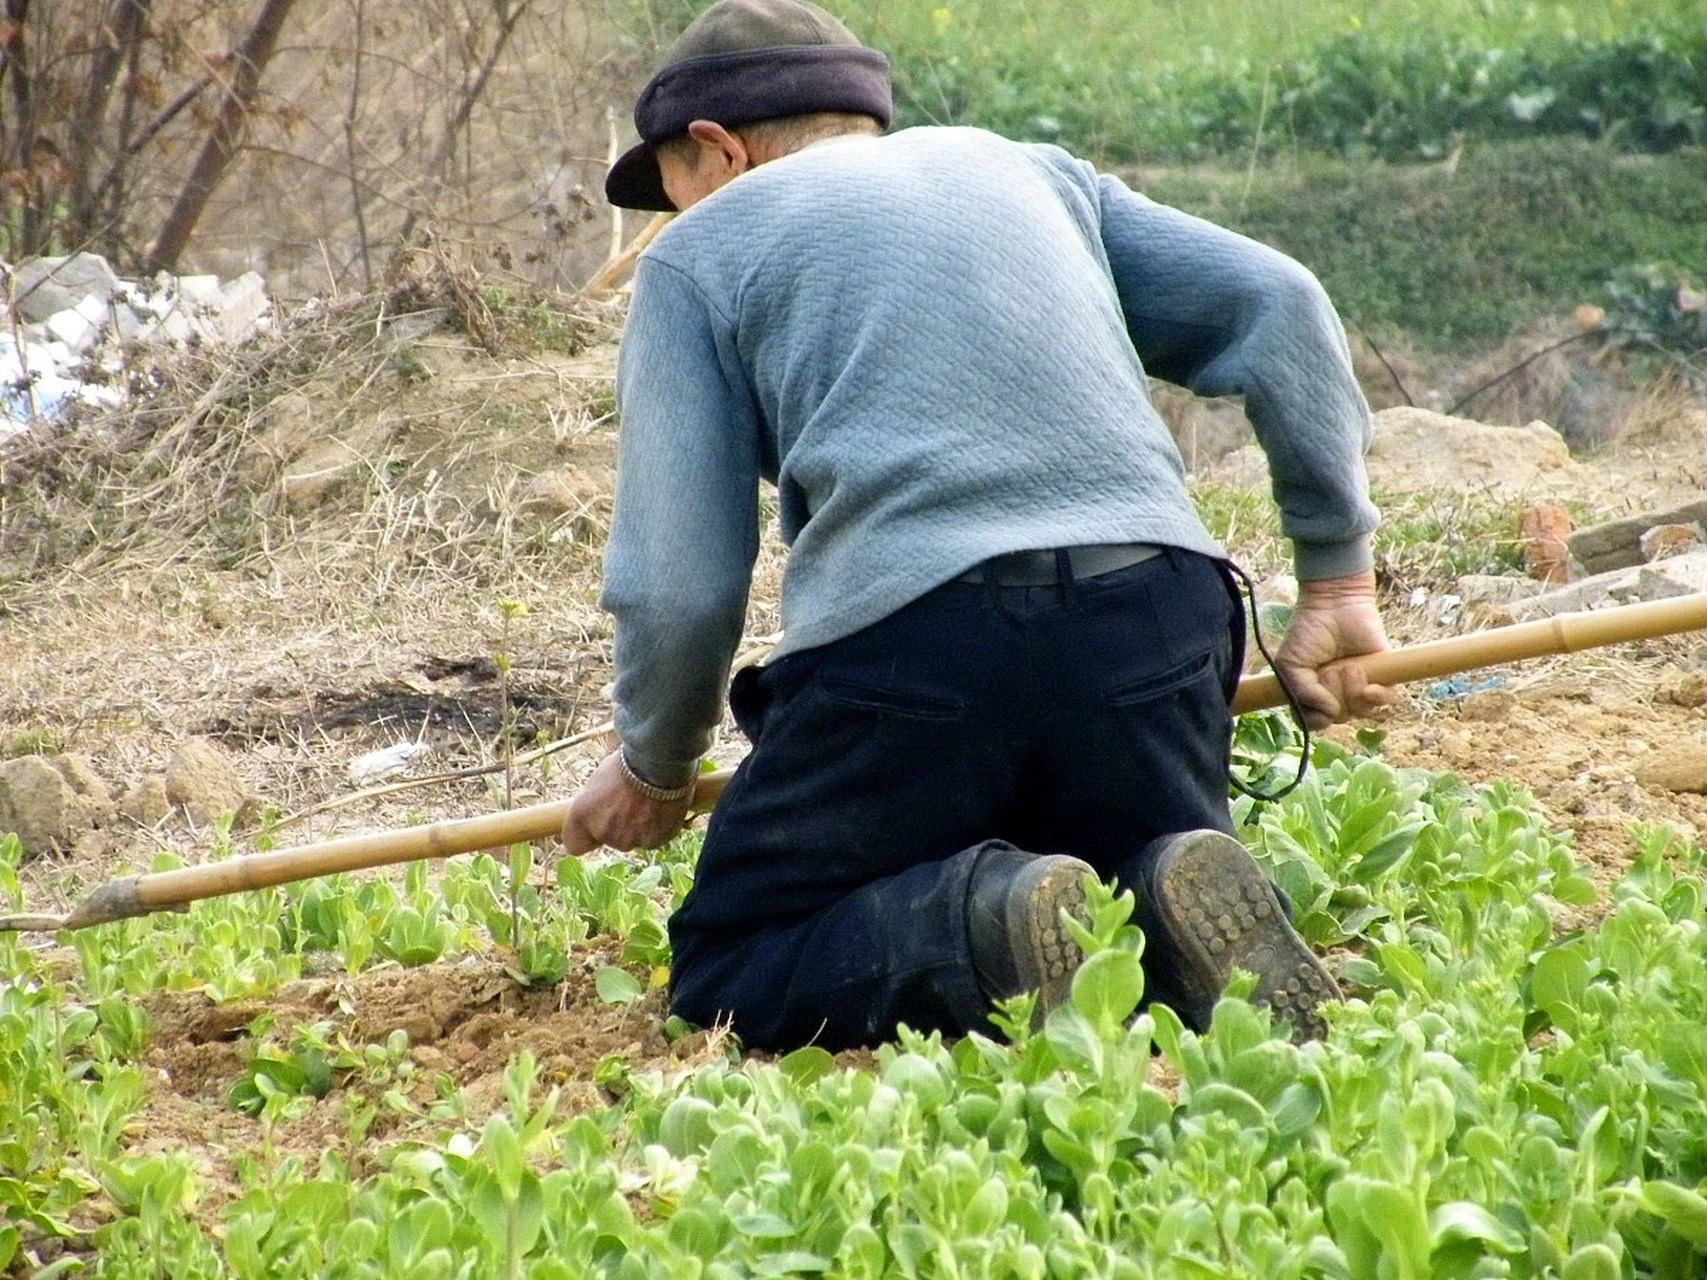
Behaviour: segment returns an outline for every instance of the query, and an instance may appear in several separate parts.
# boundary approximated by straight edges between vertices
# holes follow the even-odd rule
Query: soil
[[[0,755],[74,753],[96,773],[116,801],[104,818],[23,869],[30,910],[63,911],[95,883],[140,869],[161,849],[199,860],[214,846],[207,815],[186,802],[160,803],[158,780],[185,743],[211,744],[285,844],[488,810],[508,791],[513,804],[565,797],[600,755],[596,739],[505,768],[505,756],[594,728],[607,716],[608,628],[596,608],[598,543],[607,517],[615,432],[594,406],[610,368],[608,344],[572,360],[541,353],[506,361],[443,334],[413,346],[408,386],[386,390],[383,407],[339,412],[341,439],[383,440],[365,488],[307,509],[279,511],[261,549],[230,566],[159,552],[0,585]],[[508,973],[502,951],[410,969],[384,963],[358,974],[308,977],[263,1000],[216,1003],[200,992],[159,992],[147,998],[149,1103],[126,1133],[131,1149],[194,1151],[212,1187],[234,1187],[239,1163],[259,1150],[313,1160],[330,1150],[365,1171],[386,1139],[459,1088],[466,1110],[437,1124],[478,1130],[484,1111],[503,1104],[502,1071],[515,1052],[531,1050],[564,1110],[597,1107],[622,1087],[620,1071],[673,1073],[737,1049],[717,1030],[669,1040],[659,993],[622,1007],[600,1001],[593,974],[615,958],[594,939],[558,985],[529,990]],[[1492,670],[1494,685],[1466,695],[1434,697],[1414,687],[1373,720],[1391,762],[1518,784],[1608,884],[1632,856],[1635,823],[1668,823],[1697,838],[1707,829],[1707,778],[1696,764],[1707,749],[1707,638],[1694,634]],[[409,1042],[390,1084],[408,1105],[387,1104],[371,1073],[340,1071],[328,1095],[268,1128],[227,1102],[262,1029],[319,1023],[352,1044],[383,1044],[400,1029]],[[1704,491],[1701,417],[1677,414],[1570,464],[1571,501],[1619,513],[1679,486]],[[413,774],[460,775],[383,794],[359,792],[348,771],[359,756],[400,743],[425,744]],[[418,510],[374,478],[432,467],[472,524],[410,522]],[[1386,602],[1393,640],[1408,644],[1478,624],[1401,598]],[[762,560],[748,634],[773,631],[779,549],[770,546]],[[1497,489],[1497,451],[1430,481],[1476,491]],[[504,513],[567,486],[573,496],[521,523]],[[727,725],[714,757],[725,765],[740,758],[740,737]],[[37,935],[30,941],[71,967],[73,952]],[[239,852],[264,818],[250,816],[235,834]],[[364,1099],[375,1112],[364,1132],[350,1126]],[[217,1215],[218,1194],[197,1211]]]

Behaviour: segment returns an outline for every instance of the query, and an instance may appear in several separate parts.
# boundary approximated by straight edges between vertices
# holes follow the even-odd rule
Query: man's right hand
[[[1373,570],[1347,576],[1299,583],[1299,598],[1275,660],[1276,667],[1304,711],[1305,723],[1317,731],[1331,724],[1365,714],[1393,699],[1390,687],[1369,683],[1360,665],[1353,663],[1323,669],[1336,661],[1390,648],[1376,603]]]
[[[675,801],[656,801],[633,789],[624,776],[619,745],[606,756],[572,800],[559,838],[568,853],[580,855],[605,845],[619,851],[659,847],[667,842],[684,827],[691,803],[691,795]]]

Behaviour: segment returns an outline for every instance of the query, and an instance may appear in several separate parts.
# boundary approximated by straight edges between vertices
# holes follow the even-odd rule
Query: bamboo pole
[[[594,276],[587,282],[582,291],[588,298],[597,298],[610,291],[615,284],[633,265],[642,251],[675,215],[667,211],[656,214],[634,237],[625,250],[612,255]]]
[[[557,838],[572,801],[565,800],[421,826],[367,833],[111,881],[96,888],[66,916],[27,914],[0,917],[0,931],[73,929],[181,907],[198,900],[266,888],[325,875],[427,859],[439,859],[529,841]],[[703,774],[696,782],[690,812],[703,812],[712,808],[733,771]],[[569,854],[584,854],[591,849],[571,849]]]
[[[73,929],[179,907],[195,900],[278,885],[328,874],[503,847],[520,841],[551,839],[559,834],[571,800],[416,827],[365,834],[113,881],[96,888],[68,915],[22,914],[0,917],[0,932]],[[1707,628],[1707,592],[1671,599],[1571,614],[1394,649],[1353,659],[1376,684],[1399,684],[1497,664]],[[1272,673],[1244,676],[1231,705],[1237,714],[1285,705],[1285,697]],[[712,808],[732,774],[727,771],[702,775],[696,782],[691,809],[699,813]]]
[[[1385,651],[1353,659],[1371,682],[1386,685],[1407,683],[1493,665],[1707,628],[1707,592],[1593,611],[1575,612]],[[1231,706],[1235,714],[1282,706],[1286,700],[1272,671],[1243,677]]]

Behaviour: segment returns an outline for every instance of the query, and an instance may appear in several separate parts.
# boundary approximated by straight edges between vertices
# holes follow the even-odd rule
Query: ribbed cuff
[[[1372,547],[1368,536],[1341,543],[1315,543],[1295,542],[1293,548],[1295,572],[1300,582],[1347,576],[1369,570],[1373,565]]]

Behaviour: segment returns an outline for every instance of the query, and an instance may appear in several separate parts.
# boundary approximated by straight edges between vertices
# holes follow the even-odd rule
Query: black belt
[[[1138,564],[1160,553],[1161,547],[1146,543],[1100,544],[1007,553],[990,558],[960,576],[956,581],[1005,587],[1031,587],[1055,585],[1063,581],[1063,568],[1073,581],[1096,577]]]

